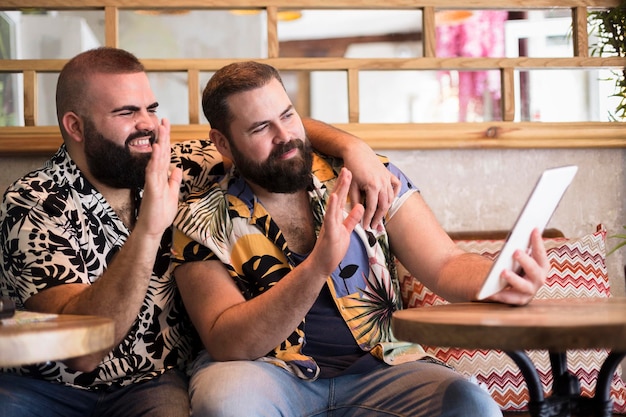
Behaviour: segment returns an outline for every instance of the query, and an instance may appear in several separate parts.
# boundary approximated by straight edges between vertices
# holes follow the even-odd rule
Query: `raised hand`
[[[157,140],[152,146],[152,155],[146,168],[146,172],[143,198],[137,222],[136,228],[142,227],[146,233],[156,235],[160,238],[164,230],[170,226],[176,214],[178,205],[178,197],[182,175],[180,168],[171,169],[170,125],[169,121],[164,118],[158,128]]]
[[[359,204],[355,204],[347,216],[343,215],[352,178],[351,172],[347,169],[343,168],[336,182],[335,188],[329,197],[322,227],[312,254],[327,275],[333,272],[345,255],[350,242],[350,236],[355,226],[361,221],[364,211],[363,205]]]

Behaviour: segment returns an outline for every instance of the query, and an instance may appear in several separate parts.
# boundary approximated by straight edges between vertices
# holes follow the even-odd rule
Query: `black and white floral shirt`
[[[41,169],[31,172],[7,188],[0,210],[0,292],[11,297],[21,310],[28,298],[39,292],[55,286],[74,283],[91,284],[102,274],[111,260],[124,244],[130,232],[100,193],[91,185],[68,155],[64,145]],[[10,372],[94,390],[105,389],[111,386],[122,386],[152,378],[171,368],[183,369],[196,352],[197,338],[184,309],[171,272],[170,257],[171,229],[163,235],[149,287],[137,318],[126,336],[119,345],[113,348],[94,371],[86,373],[73,371],[60,362],[51,362],[1,370]],[[172,162],[183,169],[184,180],[181,189],[181,199],[196,188],[205,188],[215,176],[225,173],[221,157],[209,140],[199,140],[174,144]],[[139,189],[136,195],[140,203],[143,192]]]

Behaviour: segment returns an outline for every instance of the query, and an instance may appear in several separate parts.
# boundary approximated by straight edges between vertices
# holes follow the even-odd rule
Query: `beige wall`
[[[626,149],[605,149],[599,150],[582,149],[578,150],[449,150],[404,152],[396,151],[386,152],[414,181],[446,230],[453,231],[510,229],[542,170],[551,167],[573,164],[579,165],[579,170],[548,226],[561,229],[567,237],[580,236],[594,231],[597,223],[603,223],[610,234],[623,232],[622,226],[626,224],[626,172],[624,168],[626,160]],[[606,258],[614,295],[624,295],[624,256],[626,249],[622,249]],[[607,239],[607,247],[612,248],[618,241],[614,239]]]
[[[579,149],[574,150],[488,150],[378,151],[389,156],[416,184],[444,227],[450,231],[509,229],[542,170],[549,167],[572,164],[579,165],[579,171],[548,226],[560,229],[570,238],[593,232],[598,223],[603,223],[611,234],[623,232],[622,226],[626,225],[626,149]],[[46,157],[0,157],[0,187],[3,191],[15,178],[42,164]],[[626,260],[626,247],[606,258],[614,295],[626,295],[624,284],[624,264]],[[614,239],[608,239],[607,247],[612,248],[618,241]]]

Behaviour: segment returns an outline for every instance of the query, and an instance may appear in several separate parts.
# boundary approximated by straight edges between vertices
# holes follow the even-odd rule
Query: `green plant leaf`
[[[625,246],[626,246],[626,234],[616,234],[608,236],[608,238],[612,238],[621,239],[622,241],[616,246],[610,250],[607,254],[607,256],[613,253],[619,249]],[[622,227],[626,230],[626,225]]]

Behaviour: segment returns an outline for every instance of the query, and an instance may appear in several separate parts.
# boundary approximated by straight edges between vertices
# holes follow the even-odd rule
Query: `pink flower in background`
[[[508,11],[489,10],[472,12],[462,11],[450,11],[438,12],[436,32],[436,51],[437,57],[503,57],[505,53],[504,32],[504,24],[508,16]],[[459,121],[466,121],[470,104],[477,110],[473,112],[480,116],[487,116],[482,114],[485,94],[489,94],[493,103],[500,102],[500,73],[493,71],[458,71]],[[494,112],[499,111],[499,106],[494,106]]]

